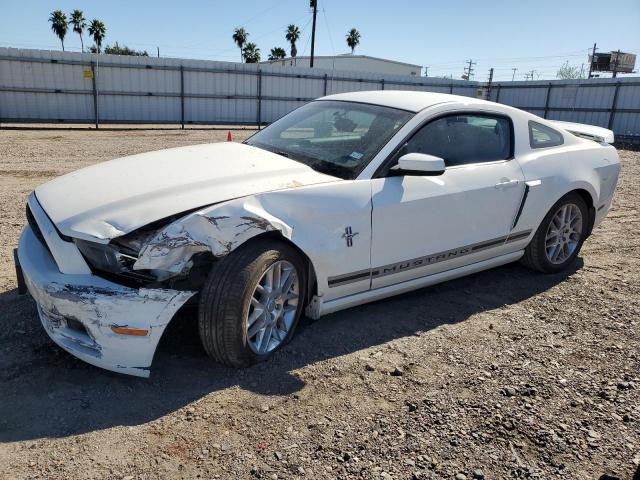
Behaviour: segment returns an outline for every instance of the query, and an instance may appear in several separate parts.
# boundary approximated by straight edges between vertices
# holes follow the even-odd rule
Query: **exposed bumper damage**
[[[68,352],[89,363],[113,371],[148,378],[155,350],[165,329],[178,309],[194,295],[196,288],[191,286],[186,290],[167,288],[135,288],[112,282],[92,273],[89,268],[72,273],[62,273],[55,256],[60,243],[74,251],[83,260],[73,242],[62,242],[48,219],[35,200],[30,198],[30,205],[38,217],[39,229],[45,232],[47,246],[36,235],[30,225],[26,227],[20,239],[18,257],[27,287],[37,304],[40,320],[51,339]],[[278,231],[290,239],[293,229],[265,211],[257,197],[248,197],[210,206],[174,221],[142,241],[143,245],[132,269],[151,271],[157,280],[153,285],[174,285],[164,280],[188,276],[194,264],[194,255],[206,252],[217,258],[225,256],[250,238],[269,231]]]
[[[223,257],[254,236],[271,231],[279,231],[284,237],[291,239],[293,231],[290,226],[265,211],[259,203],[259,195],[231,201],[209,207],[191,214],[169,225],[163,229],[143,247],[133,268],[137,270],[146,269],[165,273],[165,278],[171,275],[186,274],[193,264],[192,258],[196,253],[209,252],[215,257]]]
[[[117,372],[148,378],[150,368],[157,345],[166,327],[176,312],[196,292],[164,289],[127,288],[92,274],[64,274],[60,272],[50,253],[36,237],[31,227],[27,226],[21,236],[18,255],[28,289],[38,305],[38,312],[43,325],[52,340],[71,354],[93,365]],[[134,335],[115,333],[112,328],[129,328],[138,333]]]

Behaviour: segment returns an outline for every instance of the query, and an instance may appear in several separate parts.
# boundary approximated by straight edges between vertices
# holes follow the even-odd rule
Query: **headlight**
[[[76,245],[89,264],[95,269],[112,273],[128,273],[132,271],[133,265],[137,259],[135,256],[129,255],[122,252],[114,244],[104,244],[77,239],[73,239]]]

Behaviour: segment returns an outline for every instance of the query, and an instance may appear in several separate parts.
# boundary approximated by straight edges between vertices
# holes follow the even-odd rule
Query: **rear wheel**
[[[588,232],[588,208],[582,197],[576,193],[570,193],[558,201],[550,210],[541,223],[532,240],[526,249],[522,261],[527,266],[533,269],[547,273],[554,273],[564,270],[574,261],[579,252]]]
[[[237,367],[246,366],[264,360],[292,338],[303,309],[306,286],[304,262],[295,250],[285,243],[269,240],[248,245],[232,253],[215,264],[201,292],[199,311],[199,330],[202,343],[209,356],[218,362]]]

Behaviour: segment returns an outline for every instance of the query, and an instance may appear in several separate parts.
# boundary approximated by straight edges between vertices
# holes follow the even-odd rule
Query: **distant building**
[[[422,66],[380,58],[363,55],[359,55],[343,54],[345,55],[327,56],[314,56],[314,68],[333,70],[342,70],[372,73],[417,76],[421,76]],[[305,68],[310,66],[310,56],[299,56],[294,58],[288,58],[281,60],[260,62],[266,64],[289,66],[295,66]]]

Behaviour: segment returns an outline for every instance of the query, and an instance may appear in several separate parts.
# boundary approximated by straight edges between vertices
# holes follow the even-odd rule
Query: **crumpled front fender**
[[[170,224],[157,233],[141,250],[138,259],[132,267],[137,270],[147,269],[166,272],[165,278],[188,272],[193,264],[192,258],[196,253],[209,252],[215,257],[224,257],[251,238],[269,231],[279,231],[284,237],[291,239],[293,231],[291,227],[265,210],[256,197],[244,197],[208,207],[188,215]]]

